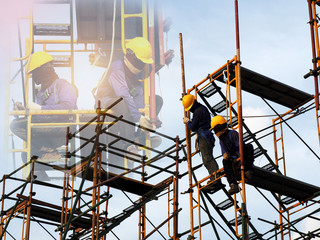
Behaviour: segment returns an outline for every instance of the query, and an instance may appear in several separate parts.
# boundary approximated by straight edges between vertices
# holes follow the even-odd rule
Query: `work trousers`
[[[212,153],[214,145],[214,138],[210,139],[200,136],[198,138],[198,144],[199,148],[202,158],[203,163],[207,170],[210,175],[217,171],[219,168],[217,163],[214,157],[213,158],[213,153]],[[211,180],[213,180],[213,177],[211,177]]]
[[[66,142],[67,127],[60,127],[49,126],[45,127],[31,127],[31,156],[35,155],[40,156],[43,154],[40,149],[44,148],[55,149],[65,144]],[[16,118],[11,122],[10,127],[11,131],[17,136],[23,140],[27,142],[27,118]],[[67,122],[68,121],[60,118],[62,117],[58,117],[51,115],[46,116],[37,116],[32,118],[32,123],[50,123],[48,122],[54,123],[63,122],[63,121]]]
[[[235,157],[231,157],[227,159],[223,159],[223,163],[224,169],[228,183],[230,184],[232,183],[237,184],[237,180],[241,180],[240,170],[241,172],[241,166],[240,161],[235,161],[238,159]],[[244,147],[244,170],[247,171],[252,169],[253,164],[254,160],[253,155],[253,145],[251,144],[245,144]]]

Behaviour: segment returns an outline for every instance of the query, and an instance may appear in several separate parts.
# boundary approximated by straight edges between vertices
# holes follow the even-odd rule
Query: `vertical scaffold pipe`
[[[190,131],[185,123],[186,142],[187,152],[188,171],[189,181],[189,188],[190,208],[190,222],[191,226],[190,227],[190,232],[192,238],[194,234],[193,223],[193,210],[192,205],[193,201],[192,192],[192,173],[191,154],[191,144]],[[184,69],[184,65],[183,46],[182,33],[179,33],[180,45],[181,66],[182,80],[182,89],[183,95],[186,94],[185,78]],[[184,111],[184,117],[187,117],[187,113],[188,112]]]
[[[179,239],[178,232],[178,217],[179,199],[178,200],[179,192],[178,186],[179,178],[179,136],[176,136],[176,158],[175,156],[176,166],[175,176],[174,187],[174,207],[173,212],[176,213],[173,219],[174,225],[173,234],[173,240],[177,240]]]
[[[240,48],[239,27],[238,2],[238,0],[235,0],[235,16],[236,38],[236,49],[237,53],[236,64],[236,73],[237,99],[238,103],[237,104],[238,111],[239,141],[239,148],[241,163],[241,171],[243,202],[242,207],[245,212],[241,215],[247,215],[246,210],[246,193],[245,189],[244,172],[244,156],[243,152],[244,148],[243,143],[243,128],[242,119],[243,121],[242,112],[242,106],[241,85],[241,69],[240,63],[241,65],[240,58]],[[242,235],[242,239],[244,240],[248,240],[248,223],[246,220],[244,223],[243,221]]]
[[[62,194],[62,199],[61,216],[60,220],[61,226],[65,223],[65,219],[67,218],[67,205],[66,201],[68,201],[68,195],[67,197],[69,185],[68,179],[69,181],[69,173],[65,172],[64,171],[64,176]],[[67,169],[67,164],[68,158],[67,160],[69,148],[69,139],[70,129],[71,128],[67,127],[66,137],[66,141],[65,161],[64,168]],[[60,232],[60,237],[62,238],[63,231],[62,229]],[[63,230],[65,231],[67,230],[65,229]]]
[[[104,121],[104,116],[102,120],[100,111],[101,107],[101,103],[99,100],[98,104],[98,107],[99,111],[97,111],[97,119],[96,136],[96,140],[97,144],[95,146],[94,164],[93,173],[93,186],[95,186],[92,190],[92,205],[96,205],[99,201],[98,196],[100,193],[100,186],[96,186],[99,182],[99,177],[100,177],[98,173],[99,169],[99,162],[97,161],[101,161],[100,155],[99,144],[100,139],[99,139],[103,123],[100,123]],[[99,211],[99,207],[92,209],[92,240],[98,239],[99,228],[98,227]]]
[[[313,69],[314,71],[317,67],[317,57],[315,43],[315,36],[314,29],[316,21],[313,16],[313,14],[311,0],[308,0],[309,18],[310,30],[311,36],[312,54]],[[319,110],[319,99],[318,80],[318,76],[315,72],[313,75],[314,76],[315,92],[315,100],[316,110]]]

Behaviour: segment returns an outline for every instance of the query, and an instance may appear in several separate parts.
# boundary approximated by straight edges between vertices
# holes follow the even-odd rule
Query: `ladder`
[[[72,0],[35,0],[32,6],[31,13],[27,18],[30,22],[30,36],[26,39],[25,56],[18,60],[28,59],[31,54],[36,51],[43,51],[51,53],[58,53],[59,55],[52,54],[54,61],[54,67],[68,67],[71,71],[71,83],[74,84],[74,66],[73,61],[74,57],[73,18]],[[69,14],[69,23],[39,23],[34,21],[34,17],[38,11],[34,8],[46,6],[46,5],[59,6],[64,8],[68,8]],[[26,104],[31,101],[35,101],[35,87],[33,83],[31,86],[30,79],[32,75],[28,75],[25,70],[23,91],[24,101]],[[31,158],[31,128],[38,124],[31,123],[31,114],[27,114],[28,123],[27,134],[27,141],[23,143],[23,147],[20,151],[26,153],[28,162]],[[24,168],[23,173],[25,178],[30,171],[30,165],[28,165]],[[60,45],[67,46],[67,50],[61,50]],[[43,36],[48,37],[52,39],[43,40]],[[59,48],[51,48],[51,46],[59,46]],[[33,92],[33,96],[29,96],[30,91]],[[53,122],[49,127],[56,125]],[[69,52],[69,56],[65,54]],[[67,39],[60,39],[65,38]]]
[[[236,82],[235,57],[219,68],[211,74],[210,74],[203,80],[196,84],[193,88],[188,90],[188,92],[195,91],[209,110],[214,115],[223,114],[224,110],[228,112],[229,119],[228,123],[230,128],[237,129],[239,125],[238,122],[238,115],[235,109],[237,105],[237,99],[234,101],[232,97],[230,85]],[[238,206],[237,200],[228,197],[226,200],[216,205],[211,200],[210,202],[214,207],[221,217],[234,233],[237,237],[241,237],[241,234],[236,229],[232,228],[236,226],[238,227],[243,224],[241,216],[242,205]],[[246,132],[243,135],[243,143],[251,141],[257,146],[254,150],[254,158],[264,155],[269,162],[270,163],[263,167],[269,171],[275,170],[279,172],[277,165],[276,166],[266,150],[261,145],[256,137],[256,134],[252,133],[246,124],[242,122],[244,128]],[[231,207],[234,206],[235,210],[235,219],[229,221],[223,217],[223,213],[221,212]],[[227,91],[225,96],[221,88],[217,85],[216,81],[223,82],[226,75],[228,78],[226,84]],[[259,234],[249,221],[249,225],[253,232],[249,235],[251,239],[257,238],[260,239]],[[216,98],[212,101],[213,96],[223,99],[220,101]],[[194,209],[199,206],[195,205],[190,207]],[[202,186],[203,191],[205,192],[206,186]],[[209,102],[217,102],[214,106]],[[225,193],[227,194],[226,188],[222,188]],[[239,183],[243,183],[242,179]],[[278,199],[276,195],[273,196]],[[199,229],[201,226],[199,223]]]
[[[239,60],[237,54],[234,58],[229,61],[228,60],[226,72],[227,73],[226,90],[227,97],[226,104],[226,117],[230,128],[238,131],[239,135],[239,147],[241,167],[241,178],[239,182],[242,186],[241,192],[242,202],[241,207],[237,207],[236,193],[234,196],[235,228],[236,236],[239,237],[245,236],[248,232],[247,226],[248,222],[248,218],[246,210],[246,193],[245,188],[244,169],[242,165],[242,161],[244,161],[243,150],[244,149],[242,129],[243,128],[242,109],[241,91],[240,74],[240,65]],[[244,226],[241,234],[238,228],[240,225],[239,214],[241,215],[242,223]],[[236,86],[236,93],[234,97],[230,89],[232,84]],[[234,67],[234,75],[230,74],[231,67]],[[236,107],[237,111],[234,110]]]

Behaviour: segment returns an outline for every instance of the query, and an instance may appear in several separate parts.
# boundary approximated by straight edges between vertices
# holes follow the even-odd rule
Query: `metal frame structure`
[[[243,141],[252,143],[257,146],[254,150],[254,159],[262,155],[267,159],[268,164],[261,168],[254,168],[254,177],[251,181],[240,178],[239,183],[252,185],[258,192],[273,208],[279,216],[279,222],[277,225],[278,230],[273,237],[277,238],[278,234],[282,239],[291,239],[292,232],[299,232],[295,225],[309,214],[297,219],[291,219],[297,213],[307,209],[319,203],[319,187],[313,186],[314,187],[310,194],[302,196],[298,186],[301,184],[305,186],[300,189],[307,192],[309,185],[287,177],[285,161],[284,146],[283,140],[284,136],[282,124],[297,116],[304,112],[296,111],[298,109],[292,109],[272,120],[273,124],[265,130],[270,131],[261,137],[256,136],[259,133],[252,133],[246,124],[243,121],[243,128],[247,131],[243,135]],[[242,211],[246,206],[244,203],[244,193],[240,193],[241,204],[237,204],[239,200],[236,195],[233,197],[228,195],[224,186],[215,190],[207,190],[211,183],[205,182],[210,178],[208,176],[200,180],[196,179],[192,164],[192,155],[190,149],[190,156],[189,173],[193,178],[188,191],[190,195],[191,228],[190,235],[194,238],[197,233],[201,240],[201,227],[208,224],[202,223],[200,215],[204,205],[211,205],[228,227],[231,233],[237,239],[263,239],[268,232],[262,233],[254,226],[252,221],[246,211]],[[231,83],[235,81],[235,57],[188,90],[187,92],[201,99],[213,115],[222,114],[225,110],[229,119],[229,127],[235,129],[238,127],[238,117],[237,112],[234,108],[238,103],[227,96],[232,95]],[[259,140],[273,134],[275,159],[273,160],[259,142]],[[216,204],[214,195],[221,191],[226,195],[226,200]],[[234,219],[230,221],[225,217],[225,211],[234,205]],[[267,198],[260,188],[270,191],[275,201],[279,206],[277,207]],[[223,93],[218,83],[224,82],[226,86],[227,98]],[[194,227],[194,211],[197,210],[198,218],[198,227]],[[216,95],[222,98],[221,102],[211,99]],[[308,235],[306,233],[300,233],[302,238]],[[212,107],[211,102],[219,102]],[[310,110],[310,105],[304,109],[306,111]],[[205,211],[205,214],[211,215],[210,211]],[[223,174],[223,168],[217,171]],[[280,183],[274,182],[277,177]],[[282,162],[282,168],[280,168],[279,162]],[[225,76],[227,80],[222,80]],[[247,232],[246,236],[242,234]],[[238,85],[234,85],[236,89]],[[313,214],[317,214],[316,210]]]
[[[0,239],[8,239],[13,236],[8,229],[13,221],[18,222],[21,218],[21,239],[32,239],[30,228],[35,222],[43,227],[52,236],[48,226],[54,226],[61,239],[105,239],[118,226],[124,226],[123,221],[139,211],[139,240],[147,239],[157,232],[165,239],[159,230],[167,223],[169,239],[178,240],[187,234],[189,239],[202,239],[207,226],[211,226],[215,239],[221,239],[221,232],[231,239],[253,240],[258,239],[292,239],[292,232],[300,234],[296,240],[320,237],[320,228],[310,232],[303,232],[296,226],[305,219],[312,218],[318,221],[320,188],[291,178],[287,177],[285,162],[283,125],[298,115],[292,109],[274,119],[268,133],[261,137],[256,133],[252,133],[243,120],[241,95],[246,86],[242,86],[245,82],[244,76],[247,70],[241,67],[238,18],[238,1],[235,0],[236,32],[236,56],[188,90],[185,84],[182,36],[180,33],[181,65],[183,85],[182,90],[183,94],[190,93],[201,99],[213,115],[221,114],[226,109],[230,127],[239,131],[240,144],[251,141],[255,146],[254,157],[264,156],[269,164],[261,168],[254,168],[254,176],[252,180],[246,180],[244,176],[242,147],[240,147],[241,179],[242,190],[239,199],[236,195],[230,196],[224,186],[214,190],[208,190],[207,177],[199,179],[196,172],[202,165],[193,166],[192,159],[198,151],[191,153],[191,143],[194,136],[186,127],[186,138],[181,140],[177,137],[171,137],[149,128],[147,132],[158,135],[174,145],[162,150],[152,149],[148,141],[143,145],[132,140],[113,135],[108,129],[119,123],[130,124],[139,129],[140,126],[112,113],[112,108],[122,100],[120,99],[106,109],[61,111],[10,111],[11,116],[27,115],[29,126],[29,139],[23,149],[15,149],[14,152],[28,152],[30,157],[31,127],[65,127],[74,125],[79,126],[78,130],[72,131],[67,127],[64,158],[62,164],[41,162],[34,158],[10,174],[3,176],[2,181]],[[271,229],[262,233],[247,211],[247,185],[251,185],[279,215],[279,223],[261,218],[257,219],[273,226]],[[73,52],[90,52],[85,42],[83,50],[74,49],[74,41],[72,33],[72,11],[70,11],[69,40],[33,40],[34,28],[31,15],[30,39],[29,46],[42,45],[44,51],[53,52],[63,52],[72,54],[67,65],[73,69]],[[163,196],[167,194],[168,216],[158,226],[153,225],[153,229],[148,232],[146,226],[148,221],[146,207],[147,203]],[[188,194],[190,207],[190,226],[183,233],[179,227],[179,214],[182,210],[179,206],[179,180],[188,176],[188,188],[183,194]],[[124,195],[131,193],[140,196],[131,205],[115,216],[111,216],[108,212],[112,196],[110,192],[112,188],[120,190]],[[151,44],[154,30],[153,17],[147,22],[147,10],[150,17],[154,12],[154,2],[143,8],[142,13],[126,14],[124,10],[124,0],[121,0],[122,24],[126,18],[138,17],[143,19],[143,37],[149,36]],[[120,167],[121,172],[116,174],[108,171],[109,164],[102,155],[110,153],[116,154],[139,165],[131,169]],[[34,171],[35,165],[45,165],[49,170],[63,173],[63,185],[58,185],[37,179]],[[71,123],[31,123],[32,115],[73,114],[76,120]],[[145,81],[146,93],[151,93],[152,97],[146,96],[146,108],[142,110],[150,117],[154,118],[154,69],[149,83]],[[309,0],[310,23],[313,42],[318,42],[318,30],[316,8],[319,0]],[[35,190],[37,186],[43,187],[47,190],[56,191],[61,198],[61,205],[45,201],[40,191]],[[114,146],[117,141],[127,141],[144,150],[143,154],[135,155]],[[273,134],[275,159],[273,160],[260,143],[260,139]],[[312,61],[316,64],[309,75],[314,75],[316,92],[315,101],[317,114],[318,132],[320,141],[318,106],[318,61]],[[70,45],[70,50],[51,50],[46,47],[51,44]],[[95,128],[94,137],[86,138],[80,133],[91,126]],[[83,155],[80,150],[88,144],[93,144],[89,155]],[[88,122],[81,121],[82,115],[96,115]],[[314,59],[318,59],[319,44],[314,44]],[[212,106],[211,101],[213,97],[223,98],[221,102]],[[76,140],[82,140],[79,149],[69,145]],[[187,172],[179,173],[179,167],[187,162]],[[24,61],[31,53],[33,47],[29,47],[25,57],[18,59]],[[26,178],[18,178],[14,175],[24,170]],[[125,27],[122,27],[122,48],[125,43]],[[25,75],[24,87],[29,87],[29,76]],[[10,189],[10,181],[23,183]],[[222,81],[226,86],[226,96],[219,85]],[[58,3],[69,4],[72,10],[72,1],[54,1]],[[102,136],[112,137],[107,142],[101,140]],[[215,195],[223,195],[224,202],[215,203],[221,199]],[[130,178],[130,174],[139,175],[141,179]],[[262,191],[268,191],[276,204]],[[217,180],[224,176],[223,168],[218,170],[222,174]],[[203,222],[203,216],[208,216],[208,221]],[[162,54],[161,61],[165,65],[165,58]],[[159,164],[164,159],[168,165]],[[26,103],[29,97],[26,89]],[[147,166],[149,176],[145,174]],[[283,169],[279,170],[281,161]],[[156,176],[162,180],[154,180]],[[310,207],[317,209],[309,211]],[[74,83],[72,70],[72,82]],[[301,104],[308,102],[304,100]]]
[[[9,175],[3,176],[3,192],[1,200],[1,238],[6,236],[9,223],[23,213],[23,220],[22,239],[32,239],[29,231],[32,219],[36,217],[41,218],[42,224],[51,224],[56,226],[56,230],[60,232],[60,239],[72,238],[70,239],[87,239],[88,235],[92,239],[105,239],[107,233],[137,211],[146,218],[146,213],[141,209],[145,204],[154,199],[160,197],[159,194],[164,191],[168,193],[169,202],[173,203],[173,210],[168,203],[168,218],[154,230],[147,234],[145,226],[143,237],[141,233],[139,239],[146,239],[166,223],[173,219],[173,229],[172,238],[177,240],[178,230],[177,218],[179,210],[178,205],[178,199],[179,161],[179,152],[183,146],[178,137],[173,138],[152,130],[153,134],[158,134],[174,143],[171,147],[161,152],[139,143],[132,142],[142,148],[157,153],[153,158],[148,158],[144,155],[135,156],[131,153],[117,149],[113,145],[119,141],[133,142],[120,136],[115,140],[105,143],[99,140],[100,136],[113,134],[108,132],[108,128],[120,123],[136,125],[124,119],[120,116],[116,116],[109,113],[110,108],[121,101],[120,99],[108,108],[104,110],[97,109],[97,116],[87,123],[82,123],[82,127],[74,132],[67,132],[67,142],[74,138],[80,138],[86,141],[77,149],[71,152],[67,147],[65,161],[63,165],[41,163],[35,159],[25,165],[44,164],[51,170],[64,172],[63,187],[37,180],[32,166],[28,180],[19,179],[12,177],[17,171],[21,170],[24,166]],[[110,186],[125,192],[130,192],[142,196],[117,216],[108,217],[108,203],[104,209],[103,205],[113,196],[108,192],[102,193],[101,186]],[[101,153],[118,150],[118,154],[139,164],[132,169],[125,169],[122,174],[115,174],[107,171],[109,163],[101,159]],[[62,201],[60,206],[45,202],[34,197],[33,187],[35,183],[52,190],[56,188],[62,192]],[[8,193],[4,192],[8,180],[23,181],[23,185]],[[86,139],[81,135],[81,131],[93,124],[96,128],[95,137]],[[169,176],[158,184],[154,185],[144,182],[153,178],[159,174]],[[94,142],[90,156],[81,156],[81,149],[88,144]],[[173,164],[164,168],[157,166],[157,162],[164,158],[173,159]],[[144,170],[146,166],[155,170],[153,174],[146,178]],[[130,172],[141,176],[141,181],[134,180],[129,177]],[[68,160],[72,157],[81,157],[73,166]],[[30,187],[29,196],[23,196],[26,186]],[[81,177],[81,183],[76,187],[75,177]],[[105,116],[115,120],[105,123]],[[84,187],[87,182],[92,182],[91,186]],[[8,202],[15,204],[7,209]],[[168,188],[172,183],[173,189]],[[174,196],[169,196],[172,191]],[[13,196],[17,193],[17,198]]]
[[[273,120],[273,127],[275,162],[268,156],[255,137],[243,122],[241,94],[242,90],[241,84],[240,51],[239,36],[238,13],[238,1],[235,0],[236,38],[236,45],[237,55],[226,64],[186,91],[185,82],[183,56],[182,36],[180,33],[180,40],[183,94],[194,94],[197,99],[199,95],[213,115],[221,112],[226,108],[226,115],[229,120],[229,127],[233,129],[238,129],[239,135],[239,144],[241,169],[239,182],[242,184],[241,197],[241,207],[240,208],[235,194],[233,201],[230,198],[220,204],[220,209],[206,193],[207,199],[226,223],[231,231],[237,239],[263,239],[264,234],[259,233],[252,225],[246,209],[246,183],[253,185],[263,196],[263,194],[257,187],[262,186],[252,180],[248,180],[244,178],[243,155],[243,143],[249,139],[243,133],[242,129],[245,128],[247,136],[256,143],[260,150],[260,154],[264,154],[267,158],[271,167],[266,166],[267,171],[275,170],[279,176],[283,176],[279,168],[279,161],[282,160],[283,164],[284,177],[286,172],[282,125],[283,117],[292,112],[292,109],[278,118]],[[308,201],[312,201],[311,206],[320,202],[313,199],[319,196],[319,190],[316,186],[313,193],[304,199],[286,197],[282,197],[283,193],[281,191],[268,189],[267,182],[264,189],[271,191],[274,197],[279,204],[279,211],[274,207],[279,213],[280,224],[276,226],[280,231],[274,235],[276,239],[279,233],[282,240],[288,235],[288,239],[291,239],[291,231],[299,232],[303,239],[308,234],[300,232],[296,229],[295,224],[300,220],[291,220],[291,215],[301,211],[309,206]],[[194,176],[192,165],[192,156],[190,148],[190,131],[186,128],[186,135],[188,152],[189,181],[190,209],[190,234],[191,240],[195,238],[197,231],[201,240],[201,226],[207,223],[201,223],[200,211],[201,207],[200,201],[202,194],[210,184],[204,183],[210,176],[198,181],[195,179],[194,185],[191,176]],[[232,225],[224,216],[220,211],[228,208],[234,204],[235,218]],[[207,99],[218,92],[223,99],[222,104],[219,103],[212,107]],[[223,82],[224,76],[228,78],[225,80],[227,96],[225,97],[218,86],[214,82],[215,79]],[[199,224],[197,228],[194,227],[194,209],[198,209]],[[231,85],[235,87],[235,92],[236,100],[231,100]],[[310,22],[318,28],[316,17],[314,14],[312,22],[310,16]],[[316,1],[308,1],[310,7],[312,2],[313,8],[320,2]],[[275,128],[279,124],[281,137],[276,136],[277,131]],[[282,156],[278,156],[279,151],[277,145],[280,140]],[[316,95],[318,95],[317,86],[317,73],[315,76]],[[197,202],[193,196],[195,187],[197,190]],[[253,231],[249,235],[249,225]],[[317,113],[318,130],[319,128],[319,118]],[[237,230],[242,224],[242,231]],[[223,169],[219,169],[216,174],[223,171]],[[300,207],[300,209],[293,211],[295,207]],[[221,190],[216,188],[212,193]],[[284,204],[290,204],[296,202],[288,207]],[[226,193],[226,190],[222,186],[222,190]],[[316,237],[312,233],[309,237]],[[314,69],[316,69],[315,60],[314,61]],[[317,106],[317,102],[318,97],[315,97]],[[274,195],[277,191],[279,196]],[[189,116],[187,112],[184,116]],[[289,115],[288,119],[293,117]],[[210,213],[207,213],[211,219]],[[236,106],[237,111],[233,108]],[[256,153],[254,157],[258,157]],[[303,206],[306,202],[307,206]],[[315,30],[316,34],[319,31]],[[275,122],[280,121],[280,123]]]

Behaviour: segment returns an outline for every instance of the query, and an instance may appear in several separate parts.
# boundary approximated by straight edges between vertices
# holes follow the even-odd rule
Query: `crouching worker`
[[[183,121],[191,131],[196,132],[198,137],[197,142],[198,140],[199,149],[202,156],[202,160],[204,165],[208,171],[209,175],[211,175],[210,180],[212,181],[215,179],[213,173],[215,173],[219,168],[217,163],[213,156],[212,152],[215,144],[215,139],[210,129],[210,114],[207,108],[203,105],[198,102],[193,95],[188,94],[183,97],[182,101],[185,111],[189,111],[193,113],[193,118],[191,119],[184,117]],[[220,184],[220,179],[219,182],[217,180],[215,184]]]
[[[32,79],[35,84],[40,86],[40,88],[35,90],[35,98],[36,102],[29,102],[25,108],[22,104],[17,102],[14,107],[15,110],[22,110],[26,109],[33,110],[70,110],[77,109],[77,91],[74,85],[63,79],[60,79],[55,71],[53,63],[54,60],[52,56],[46,52],[40,51],[34,53],[28,61],[27,69],[27,73],[32,75]],[[50,127],[31,128],[31,156],[38,156],[42,160],[56,160],[61,157],[57,150],[57,148],[65,144],[66,138],[66,127]],[[61,123],[73,121],[73,116],[68,114],[64,115],[35,115],[31,118],[32,123]],[[26,117],[14,119],[11,123],[10,128],[14,134],[25,141],[27,141],[28,125],[28,121]],[[22,159],[25,164],[27,160],[26,152],[22,152]]]
[[[216,116],[211,119],[211,128],[219,139],[223,158],[223,165],[227,180],[231,188],[228,191],[229,194],[234,194],[240,191],[238,186],[237,179],[240,180],[240,162],[235,161],[240,157],[239,146],[239,134],[237,131],[228,129],[227,122],[225,118],[219,115]],[[253,148],[252,144],[244,144],[244,165],[246,178],[251,178],[252,174],[252,167],[254,159],[253,156]]]

